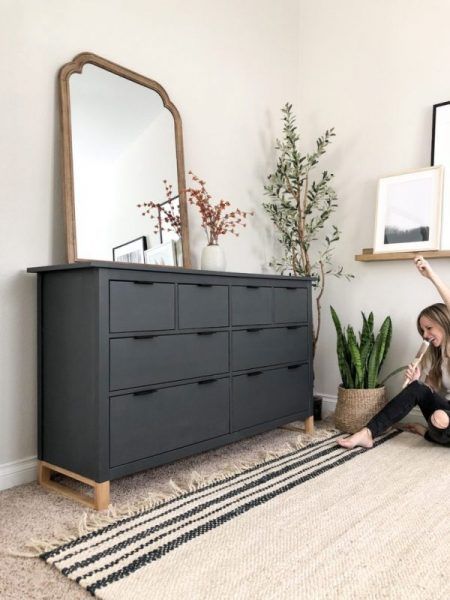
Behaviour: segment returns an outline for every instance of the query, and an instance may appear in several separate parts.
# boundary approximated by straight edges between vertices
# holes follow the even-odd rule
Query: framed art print
[[[147,247],[146,238],[143,236],[113,248],[113,261],[132,263],[144,263],[144,253]]]
[[[159,245],[149,249],[144,252],[145,260],[145,264],[151,264],[163,266],[175,266],[177,263],[176,258],[175,243],[172,239]]]
[[[441,229],[441,234],[440,249],[445,250],[450,250],[450,101],[433,105],[432,149],[431,147],[431,164],[443,166],[444,170]]]
[[[440,224],[443,183],[443,169],[440,165],[391,176],[380,179],[378,185],[374,248],[375,253],[419,251],[439,249],[440,239]]]

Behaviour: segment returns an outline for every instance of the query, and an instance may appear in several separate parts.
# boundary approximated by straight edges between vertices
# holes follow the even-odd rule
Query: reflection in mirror
[[[89,53],[77,57],[61,71],[65,178],[69,260],[116,260],[124,262],[146,262],[150,264],[189,266],[186,209],[184,191],[184,168],[182,153],[181,120],[162,87],[154,82]],[[171,223],[163,218],[168,206],[178,219]],[[165,181],[176,182],[168,198],[168,189]]]
[[[144,252],[144,259],[147,264],[159,264],[163,265],[178,264],[179,258],[182,251],[180,241],[182,237],[182,226],[180,214],[180,195],[175,193],[172,185],[165,180],[164,181],[166,199],[160,202],[144,202],[136,206],[142,210],[142,216],[150,218],[153,222],[153,237],[158,235],[159,246],[157,242],[149,249]]]

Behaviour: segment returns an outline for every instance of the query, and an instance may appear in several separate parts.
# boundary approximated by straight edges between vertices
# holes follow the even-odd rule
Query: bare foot
[[[352,435],[346,438],[341,438],[336,441],[341,446],[348,449],[352,449],[357,446],[365,448],[373,448],[373,440],[372,435],[370,431],[366,426],[364,428]]]

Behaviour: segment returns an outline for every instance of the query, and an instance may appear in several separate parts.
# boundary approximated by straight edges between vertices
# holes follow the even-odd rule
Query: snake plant
[[[378,379],[379,374],[389,348],[392,334],[392,323],[389,315],[385,318],[377,335],[374,334],[374,317],[372,311],[367,318],[362,312],[363,323],[362,330],[357,337],[352,326],[348,325],[346,329],[342,328],[339,318],[334,308],[330,306],[331,313],[337,334],[337,353],[339,368],[342,379],[342,386],[347,389],[356,388],[374,388],[382,386]]]

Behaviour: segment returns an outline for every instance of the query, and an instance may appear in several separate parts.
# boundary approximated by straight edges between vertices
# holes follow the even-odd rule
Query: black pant
[[[428,424],[428,430],[425,436],[427,440],[446,445],[450,445],[450,426],[445,429],[437,429],[430,421],[431,414],[438,409],[442,409],[450,415],[450,402],[445,399],[433,391],[426,385],[419,381],[415,381],[410,384],[389,402],[386,405],[380,412],[371,419],[367,425],[374,438],[380,435],[390,427],[408,414],[414,406],[418,405],[422,413]]]

